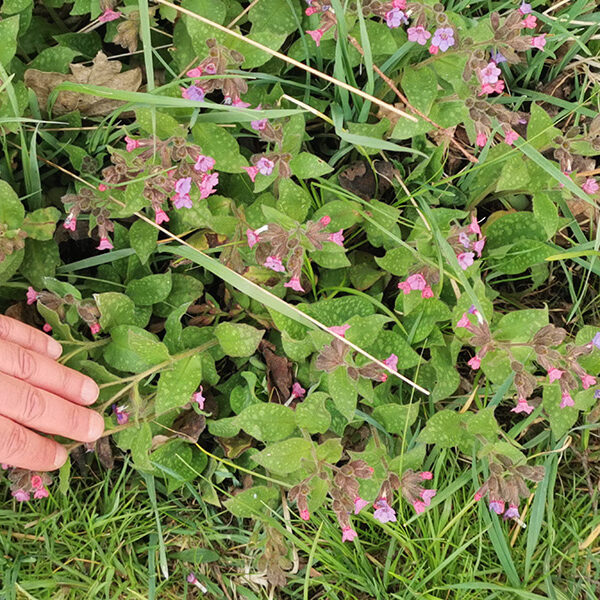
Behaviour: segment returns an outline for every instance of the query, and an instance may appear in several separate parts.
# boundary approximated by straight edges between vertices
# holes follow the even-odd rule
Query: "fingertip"
[[[53,337],[48,336],[47,343],[47,353],[49,357],[55,360],[61,356],[63,350],[61,344],[52,338]]]
[[[87,404],[93,404],[98,397],[99,393],[99,388],[95,381],[90,378],[86,377],[84,382],[82,386],[81,395],[82,400]]]
[[[95,441],[100,438],[104,431],[105,425],[103,417],[99,414],[95,412],[91,412],[90,416],[88,433],[87,442],[91,442]]]
[[[55,457],[53,464],[53,469],[58,469],[62,467],[65,463],[68,457],[68,454],[65,448],[61,445],[57,444]]]

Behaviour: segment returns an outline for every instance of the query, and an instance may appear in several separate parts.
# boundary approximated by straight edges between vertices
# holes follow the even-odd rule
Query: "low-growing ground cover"
[[[433,598],[597,598],[598,583],[597,436],[600,360],[597,215],[600,130],[598,114],[598,13],[591,2],[560,3],[252,0],[124,1],[7,0],[1,8],[0,46],[0,310],[45,331],[63,344],[61,363],[95,378],[102,390],[95,408],[105,417],[106,433],[96,444],[66,442],[71,459],[52,476],[2,466],[0,543],[1,598],[14,598]]]

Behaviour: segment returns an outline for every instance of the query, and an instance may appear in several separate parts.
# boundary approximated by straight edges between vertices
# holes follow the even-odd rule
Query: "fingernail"
[[[47,353],[51,358],[56,359],[62,354],[62,348],[61,344],[52,338],[48,336],[47,349]]]
[[[54,468],[57,469],[63,466],[67,459],[67,453],[66,449],[62,446],[58,444],[55,457],[53,465]]]
[[[95,441],[101,436],[104,431],[104,419],[99,414],[94,412],[90,416],[88,435],[88,441]]]
[[[82,400],[86,403],[92,404],[97,398],[99,394],[99,389],[96,383],[92,379],[86,378],[82,387],[81,396]]]

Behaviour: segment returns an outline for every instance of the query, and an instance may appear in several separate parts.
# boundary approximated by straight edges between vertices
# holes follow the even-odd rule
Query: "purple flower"
[[[285,272],[285,268],[282,263],[282,260],[277,256],[268,256],[263,265],[264,266],[277,272]]]
[[[498,81],[501,70],[496,66],[495,62],[491,61],[484,68],[479,70],[479,74],[478,75],[479,79],[482,84],[494,84]]]
[[[267,118],[259,120],[251,121],[251,128],[256,131],[263,131],[266,127],[268,122]]]
[[[398,361],[398,356],[392,353],[388,358],[383,361],[391,370],[396,371],[397,371]]]
[[[354,500],[354,515],[359,514],[360,511],[367,506],[368,506],[369,502],[368,502],[359,496],[357,496]]]
[[[499,64],[507,61],[506,57],[499,51],[495,52],[491,50],[490,57],[491,59],[494,63]]]
[[[595,390],[594,395],[594,399],[600,399],[600,388],[599,390]]]
[[[597,332],[594,336],[591,342],[597,349],[600,349],[600,332]]]
[[[341,247],[343,247],[344,238],[343,233],[343,229],[340,229],[340,230],[334,233],[329,234],[328,239],[328,241],[332,242],[337,245]]]
[[[431,41],[432,45],[438,47],[441,52],[445,52],[451,47],[455,45],[454,30],[450,27],[443,27],[436,30]]]
[[[504,514],[503,517],[504,520],[511,519],[516,519],[520,517],[518,506],[511,504],[510,504],[508,508]]]
[[[489,507],[491,510],[500,515],[504,512],[504,509],[505,505],[504,501],[498,500],[490,500]]]
[[[117,423],[120,425],[124,425],[128,423],[131,414],[127,411],[127,407],[123,406],[119,406],[113,405],[113,411],[117,419]]]
[[[459,235],[459,241],[463,246],[464,247],[468,249],[471,247],[471,243],[469,239],[469,238],[465,232],[461,232]]]
[[[460,253],[457,257],[458,262],[461,268],[465,270],[474,263],[474,258],[475,254],[472,252],[463,252],[465,253]]]
[[[432,489],[425,489],[421,491],[421,496],[425,505],[429,506],[431,502],[431,500],[436,494],[436,490]]]
[[[191,177],[187,177],[178,179],[175,184],[175,188],[176,194],[172,200],[173,200],[174,205],[177,209],[181,209],[183,207],[188,208],[192,208],[192,202],[189,194],[191,187]]]
[[[531,13],[532,9],[532,7],[530,3],[523,2],[519,8],[519,12],[523,15]]]
[[[259,173],[263,175],[271,175],[275,166],[273,161],[270,160],[263,156],[256,164]]]
[[[191,85],[190,87],[186,88],[182,88],[182,97],[189,100],[200,102],[204,101],[205,94],[204,90],[200,87],[195,85]]]
[[[392,28],[396,28],[403,24],[408,23],[408,19],[403,11],[397,8],[393,8],[386,13],[385,17],[388,27]]]
[[[194,170],[200,172],[204,173],[214,168],[215,162],[214,158],[202,155],[199,155],[196,162],[194,166]]]
[[[19,489],[15,491],[13,491],[11,495],[19,502],[26,502],[30,500],[30,494],[23,489]]]
[[[373,505],[375,509],[373,517],[383,524],[389,522],[396,522],[396,514],[393,508],[388,505],[386,498],[380,498],[375,501]]]
[[[417,43],[420,45],[424,46],[429,38],[431,38],[431,33],[422,26],[418,26],[414,27],[411,27],[407,29],[408,37],[408,41]]]

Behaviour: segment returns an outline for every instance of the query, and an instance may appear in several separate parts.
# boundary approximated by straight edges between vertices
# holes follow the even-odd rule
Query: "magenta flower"
[[[414,27],[407,28],[408,37],[408,41],[417,43],[422,46],[426,45],[427,41],[431,36],[431,33],[422,26],[418,26]]]
[[[186,581],[187,579],[187,582],[193,585],[198,582],[197,578],[193,572],[190,572],[187,576]]]
[[[587,178],[583,185],[581,187],[583,191],[590,195],[595,194],[600,189],[599,185],[594,178]]]
[[[215,160],[214,158],[202,155],[199,155],[194,166],[195,171],[204,173],[208,171],[212,170],[215,164]]]
[[[204,387],[200,386],[199,391],[195,392],[192,397],[192,401],[197,403],[198,406],[200,410],[204,410],[205,401],[205,397],[203,395],[203,388]]]
[[[49,496],[49,494],[48,490],[44,487],[38,489],[36,489],[34,493],[34,499],[41,499],[45,498]]]
[[[546,35],[545,33],[541,34],[542,35],[532,37],[531,42],[531,46],[541,51],[543,50],[546,44],[546,38],[545,40]]]
[[[393,371],[397,371],[398,361],[398,356],[392,353],[391,355],[382,362]]]
[[[346,324],[339,326],[335,326],[329,327],[329,330],[334,333],[342,337],[345,337],[345,332],[350,328],[350,324]]]
[[[477,254],[478,257],[481,257],[483,248],[484,248],[486,242],[486,238],[482,236],[482,238],[474,242],[473,243],[473,249]]]
[[[402,10],[406,9],[406,0],[393,0],[392,2],[392,6],[395,8]]]
[[[511,504],[510,504],[503,516],[503,519],[507,520],[508,519],[518,519],[520,516],[518,508],[518,506]]]
[[[265,267],[273,270],[277,272],[285,272],[285,268],[282,263],[281,259],[277,256],[268,256],[263,265]]]
[[[308,509],[304,509],[300,511],[300,517],[302,520],[307,521],[310,519],[310,514]]]
[[[77,220],[76,216],[71,212],[65,219],[64,223],[63,224],[64,229],[71,230],[69,231],[74,231],[76,230]]]
[[[254,166],[250,166],[252,167],[243,167],[244,171],[245,169],[250,178],[252,182],[254,182],[256,177],[259,172],[259,171],[258,167]]]
[[[380,498],[373,503],[375,510],[373,515],[375,519],[379,521],[383,524],[389,522],[396,522],[396,513],[392,507],[391,508],[385,498]]]
[[[521,27],[528,29],[535,29],[537,25],[537,19],[534,15],[530,14],[521,22]]]
[[[423,489],[421,492],[421,496],[423,499],[423,501],[426,506],[430,506],[431,500],[436,494],[436,490],[434,489]]]
[[[505,512],[504,511],[505,506],[504,501],[498,500],[490,500],[489,507],[490,509],[499,515]]]
[[[483,147],[486,145],[488,138],[486,134],[480,131],[477,135],[476,140],[476,145],[479,147]]]
[[[322,217],[319,222],[323,228],[327,227],[330,223],[331,221],[331,217],[327,215],[326,215]]]
[[[27,300],[27,304],[30,305],[34,304],[37,300],[39,296],[38,292],[36,292],[34,288],[30,286],[29,285],[26,296]]]
[[[266,176],[271,175],[275,166],[274,162],[270,160],[263,156],[256,164],[259,173]]]
[[[511,411],[517,414],[523,412],[530,414],[534,409],[534,407],[530,405],[524,397],[519,397],[517,404]]]
[[[481,358],[476,355],[470,359],[467,364],[472,368],[470,369],[476,370],[480,368],[481,362]]]
[[[97,247],[98,250],[109,250],[113,249],[113,245],[108,237],[101,237],[99,245]]]
[[[185,99],[198,102],[203,102],[205,97],[205,92],[200,86],[192,85],[187,88],[181,88],[182,96]]]
[[[507,129],[509,130],[505,130],[505,141],[508,145],[512,145],[519,137],[518,133],[511,129]]]
[[[217,68],[215,64],[213,63],[208,63],[204,68],[204,70],[207,74],[212,75],[216,74],[217,72]]]
[[[197,78],[202,76],[203,72],[202,68],[199,66],[187,71],[186,75],[191,78]]]
[[[501,73],[501,71],[492,60],[487,66],[482,69],[480,69],[478,75],[479,79],[482,84],[493,84],[497,82]]]
[[[318,30],[310,30],[306,31],[307,34],[311,36],[315,43],[318,48],[320,45],[321,39],[324,33],[325,32],[321,29],[316,29]]]
[[[43,486],[43,482],[42,478],[38,475],[33,475],[30,481],[33,488],[38,489],[42,488]]]
[[[429,471],[424,471],[419,474],[422,479],[425,480],[429,480],[433,479],[433,473]]]
[[[590,389],[588,388],[595,385],[596,385],[596,378],[588,374],[585,374],[585,375],[581,377],[582,386],[584,390]]]
[[[284,283],[284,287],[293,289],[294,290],[299,292],[303,292],[306,291],[302,288],[299,277],[293,276],[290,280],[289,282]]]
[[[570,407],[574,406],[574,402],[571,396],[568,391],[566,391],[562,393],[560,406],[561,409],[569,406]]]
[[[212,173],[204,173],[201,181],[199,185],[200,193],[200,199],[205,199],[216,191],[216,187],[219,181],[219,172],[214,172]]]
[[[245,102],[238,97],[232,100],[231,103],[232,106],[240,108],[247,108],[251,106],[251,104],[247,102]]]
[[[101,183],[98,185],[98,190],[101,192],[107,191],[108,187],[106,184],[102,183]]]
[[[505,84],[503,80],[499,80],[493,84],[482,83],[480,93],[479,91],[478,96],[495,93],[499,94],[503,92],[505,87]]]
[[[50,324],[46,323],[45,323],[42,328],[44,332],[49,333],[52,331],[52,327]]]
[[[126,148],[127,152],[131,152],[136,149],[137,149],[142,146],[141,145],[139,141],[131,138],[127,136],[125,136]]]
[[[432,45],[438,48],[440,52],[445,52],[451,47],[455,45],[454,30],[450,27],[442,27],[444,28],[439,28],[434,32],[433,37],[431,41]]]
[[[403,24],[408,23],[408,19],[403,11],[395,7],[388,11],[385,16],[386,22],[389,28],[396,28]]]
[[[434,297],[434,295],[433,291],[430,286],[426,286],[421,292],[421,294],[422,298],[426,299]]]
[[[342,542],[351,541],[352,541],[358,536],[357,532],[350,527],[346,526],[342,528]]]
[[[159,209],[155,211],[155,223],[159,225],[164,222],[169,222],[169,218],[165,211],[159,208]]]
[[[369,502],[363,499],[359,496],[357,496],[354,500],[354,515],[359,514],[360,511],[367,506],[368,506]]]
[[[113,411],[117,419],[117,423],[120,425],[124,425],[128,423],[130,417],[130,413],[127,410],[125,406],[119,406],[113,405]]]
[[[268,230],[268,225],[265,225],[255,230],[247,229],[246,234],[248,242],[249,247],[251,248],[259,242],[260,242],[260,234]]]
[[[426,287],[427,283],[425,279],[421,273],[418,273],[411,275],[407,278],[406,282],[410,285],[411,290],[422,290]]]
[[[123,13],[109,9],[106,9],[98,18],[100,23],[106,23],[117,19],[121,17]]]
[[[13,491],[11,495],[19,502],[26,502],[30,500],[30,494],[23,489],[19,489],[15,491]]]
[[[305,396],[306,390],[301,386],[299,382],[294,382],[293,386],[292,387],[292,398],[297,399],[303,398]]]
[[[548,370],[549,383],[553,383],[555,381],[560,379],[564,373],[565,372],[555,367],[552,367],[552,368]]]
[[[426,506],[427,506],[424,501],[418,500],[414,500],[412,503],[413,507],[415,510],[417,514],[421,514],[426,510]]]
[[[457,259],[460,267],[465,270],[470,266],[474,264],[474,258],[475,254],[472,252],[465,252],[458,254]]]
[[[476,217],[474,213],[471,216],[471,222],[468,229],[469,232],[477,235],[481,235],[482,233]]]
[[[263,131],[266,127],[268,122],[267,118],[259,120],[251,121],[251,128],[256,131]]]
[[[459,328],[466,328],[468,329],[472,326],[468,317],[468,313],[463,313],[463,314],[457,323],[456,327]]]
[[[344,238],[343,233],[343,229],[341,229],[335,233],[331,233],[328,238],[328,241],[332,242],[337,245],[341,247],[343,247]]]
[[[99,323],[97,322],[90,325],[90,332],[94,335],[98,334],[100,332],[101,328]]]

